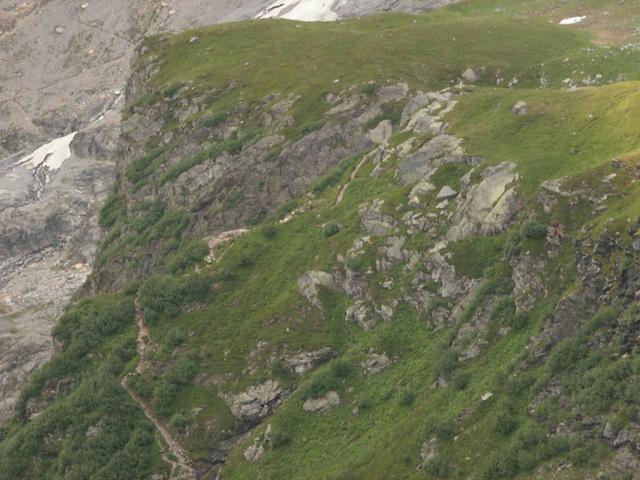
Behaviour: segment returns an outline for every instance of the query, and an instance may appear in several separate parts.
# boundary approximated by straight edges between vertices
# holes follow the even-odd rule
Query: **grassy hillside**
[[[105,236],[98,263],[99,279],[115,274],[126,289],[83,300],[70,308],[54,332],[62,351],[30,381],[17,416],[0,435],[0,478],[149,478],[152,473],[169,478],[160,454],[167,448],[118,382],[136,366],[134,297],[139,299],[150,333],[149,368],[130,382],[181,443],[204,478],[248,479],[374,479],[633,478],[635,453],[632,440],[616,442],[621,431],[632,437],[640,422],[638,312],[634,298],[640,274],[636,242],[639,216],[637,167],[640,138],[634,118],[640,104],[638,51],[593,45],[594,32],[558,26],[547,19],[585,10],[611,9],[611,26],[636,7],[609,2],[557,2],[537,0],[502,3],[477,0],[420,16],[382,15],[336,23],[308,24],[283,21],[244,22],[149,39],[139,67],[159,66],[127,113],[141,118],[162,118],[156,137],[145,139],[147,152],[122,166],[121,184],[104,207],[101,222]],[[385,86],[405,81],[412,93],[381,106],[360,128],[367,131],[387,119],[394,130],[383,148],[372,144],[354,156],[341,158],[300,196],[247,226],[249,231],[215,250],[216,261],[205,261],[215,213],[196,206],[170,207],[169,190],[190,187],[180,177],[224,157],[238,163],[260,139],[277,135],[292,143],[327,126],[350,125],[350,110],[327,116],[332,107],[356,97],[361,112],[382,101]],[[403,184],[397,171],[414,155],[446,135],[440,130],[412,131],[402,114],[417,90],[434,91],[455,85],[466,68],[480,69],[477,85],[450,89],[458,105],[443,117],[466,151],[464,160],[437,166],[429,180],[434,188],[413,196],[415,182]],[[517,207],[503,230],[450,241],[447,233],[460,219],[462,201],[478,189],[496,165],[515,163]],[[288,392],[283,404],[254,424],[236,419],[228,399],[270,379]],[[294,121],[286,126],[261,124],[268,94],[301,95],[290,111]],[[359,297],[343,286],[352,280],[370,309],[380,309],[375,327],[366,329],[344,318]],[[319,308],[302,295],[298,280],[308,271],[330,272],[340,286],[318,287]],[[286,365],[292,355],[330,348],[332,358],[299,375]],[[389,232],[379,236],[366,231],[366,211],[380,203],[379,218],[393,223]],[[341,403],[321,413],[306,412],[304,404],[335,391]],[[201,95],[207,99],[199,111],[177,120],[172,112]],[[229,210],[244,202],[248,188],[228,182]],[[373,353],[386,356],[388,364],[375,375],[365,370]],[[461,196],[443,205],[436,195],[443,186],[454,187]],[[244,455],[252,444],[263,446],[265,454],[255,463]],[[542,182],[562,178],[556,191],[543,188]],[[400,260],[389,251],[396,241],[403,242]],[[526,115],[511,111],[520,100],[526,102]],[[429,225],[418,228],[409,223],[416,214]],[[326,100],[328,92],[339,98],[333,106]],[[458,291],[449,294],[446,282],[453,282]]]

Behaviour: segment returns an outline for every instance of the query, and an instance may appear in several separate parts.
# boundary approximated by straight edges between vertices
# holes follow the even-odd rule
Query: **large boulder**
[[[318,413],[324,412],[329,410],[341,404],[341,400],[338,393],[334,391],[329,391],[325,396],[306,400],[303,405],[303,410],[307,412]]]
[[[277,380],[269,380],[262,384],[249,387],[246,391],[235,395],[228,395],[223,398],[228,404],[234,416],[239,419],[255,424],[273,413],[273,411],[281,405],[288,392]]]
[[[491,235],[500,233],[506,230],[510,222],[515,216],[519,209],[519,205],[514,184],[518,179],[518,175],[514,172],[515,164],[505,162],[493,167],[487,168],[482,175],[482,181],[468,190],[465,200],[459,203],[454,216],[454,224],[447,233],[447,240],[458,241],[476,235]]]

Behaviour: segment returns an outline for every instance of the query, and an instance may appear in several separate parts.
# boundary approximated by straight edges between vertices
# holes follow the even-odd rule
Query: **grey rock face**
[[[460,139],[449,135],[440,135],[435,137],[419,149],[416,153],[401,161],[398,167],[398,176],[402,185],[410,185],[418,182],[426,176],[430,175],[440,166],[451,163],[464,163],[465,159],[464,153]]]
[[[497,166],[487,168],[482,175],[483,179],[479,184],[472,187],[468,190],[465,200],[458,204],[455,215],[455,225],[450,228],[447,235],[448,240],[458,241],[477,234],[489,235],[503,232],[516,214],[519,208],[515,190],[512,184],[518,179],[518,175],[513,172],[515,165],[511,163],[503,163]]]
[[[331,359],[334,355],[333,349],[328,348],[323,348],[318,350],[309,352],[303,352],[295,355],[289,356],[284,359],[284,363],[288,369],[298,375],[301,375],[314,369],[319,365]]]
[[[366,360],[362,361],[360,365],[365,371],[369,375],[373,375],[381,372],[390,366],[392,362],[390,358],[385,354],[370,353]]]
[[[318,413],[324,412],[329,410],[341,404],[341,400],[337,392],[333,391],[329,391],[325,396],[317,398],[311,399],[306,400],[303,405],[303,410],[307,412]]]
[[[322,305],[318,297],[318,287],[322,286],[329,288],[335,288],[335,282],[333,276],[329,273],[318,271],[311,271],[303,275],[298,281],[298,287],[301,294],[311,303],[318,308],[322,310]]]
[[[108,157],[115,146],[113,125],[103,125],[83,131],[71,144],[70,157],[63,162],[59,169],[52,169],[46,165],[30,170],[27,166],[19,164],[14,155],[0,162],[0,423],[11,414],[20,388],[26,382],[28,375],[48,360],[53,350],[50,330],[74,292],[83,285],[91,271],[99,234],[97,219],[100,204],[110,190],[115,178],[115,165]],[[100,148],[92,147],[99,143]]]
[[[286,389],[280,385],[278,381],[270,380],[262,384],[250,387],[246,391],[236,395],[228,395],[224,397],[230,408],[234,416],[239,419],[252,423],[256,423],[268,416],[278,407],[282,404],[287,393]]]
[[[531,310],[537,300],[545,291],[542,277],[545,265],[544,261],[528,256],[522,256],[513,269],[514,294],[513,295],[518,310],[527,312]]]
[[[393,230],[395,226],[395,221],[392,217],[381,212],[381,208],[383,204],[382,199],[369,204],[363,204],[360,208],[361,221],[364,229],[370,234],[374,236],[385,236],[390,234]]]
[[[262,459],[265,453],[264,445],[254,443],[247,448],[244,452],[243,455],[246,461],[251,463],[255,463]]]

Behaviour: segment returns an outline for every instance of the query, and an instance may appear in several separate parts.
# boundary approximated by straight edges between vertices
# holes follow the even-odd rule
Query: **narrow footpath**
[[[136,373],[131,373],[125,376],[121,382],[122,387],[126,390],[134,402],[138,404],[145,414],[147,418],[151,421],[164,440],[164,444],[158,440],[162,453],[163,460],[170,465],[171,469],[170,480],[197,480],[197,474],[193,468],[186,452],[147,402],[139,396],[129,384],[130,375],[141,374],[148,366],[147,352],[152,348],[149,342],[149,331],[144,321],[144,317],[137,297],[135,301],[136,317],[138,326],[137,347],[139,362],[136,368]]]

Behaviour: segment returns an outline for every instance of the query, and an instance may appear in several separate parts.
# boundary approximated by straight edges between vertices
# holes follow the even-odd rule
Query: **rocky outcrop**
[[[10,158],[0,163],[0,422],[10,414],[20,389],[30,374],[47,360],[54,351],[50,330],[75,291],[83,285],[91,272],[99,236],[97,217],[101,202],[110,190],[115,179],[114,162],[109,159],[115,148],[114,125],[102,124],[80,132],[70,144],[70,148],[53,163],[51,155],[37,165]]]
[[[421,147],[412,155],[400,161],[398,167],[398,177],[402,185],[409,185],[414,184],[433,174],[437,168],[443,165],[453,163],[464,163],[466,159],[464,150],[461,145],[461,140],[451,135],[438,135]]]
[[[373,375],[381,372],[387,368],[391,365],[392,361],[386,354],[378,354],[372,351],[365,360],[360,363],[360,365],[364,370],[367,375]]]
[[[278,381],[273,380],[269,380],[262,384],[249,387],[246,391],[236,395],[225,395],[223,398],[228,404],[234,416],[239,419],[252,424],[256,424],[273,413],[283,402],[288,392]]]
[[[463,201],[458,204],[454,218],[454,224],[447,233],[447,239],[455,241],[460,240],[476,235],[491,235],[503,232],[517,213],[519,209],[519,205],[514,184],[519,176],[513,172],[516,164],[508,163],[503,163],[494,167],[487,168],[482,174],[482,179],[480,183],[469,188]]]
[[[334,391],[329,391],[327,394],[321,397],[306,400],[303,405],[303,410],[307,412],[316,413],[320,413],[325,412],[341,404],[341,400],[338,393]]]
[[[392,216],[382,213],[381,209],[384,203],[382,200],[376,200],[370,204],[368,203],[360,206],[360,213],[362,226],[371,236],[385,236],[390,234],[393,230],[395,226],[395,221]]]
[[[335,356],[335,352],[330,348],[326,347],[318,350],[307,352],[303,352],[293,355],[284,357],[283,361],[287,369],[297,375],[302,375],[317,368],[321,364],[326,362]]]
[[[318,296],[319,291],[318,290],[319,287],[332,288],[336,288],[336,283],[332,275],[326,272],[318,271],[311,271],[306,273],[298,279],[298,288],[300,292],[308,301],[321,310],[323,309],[322,304]]]

